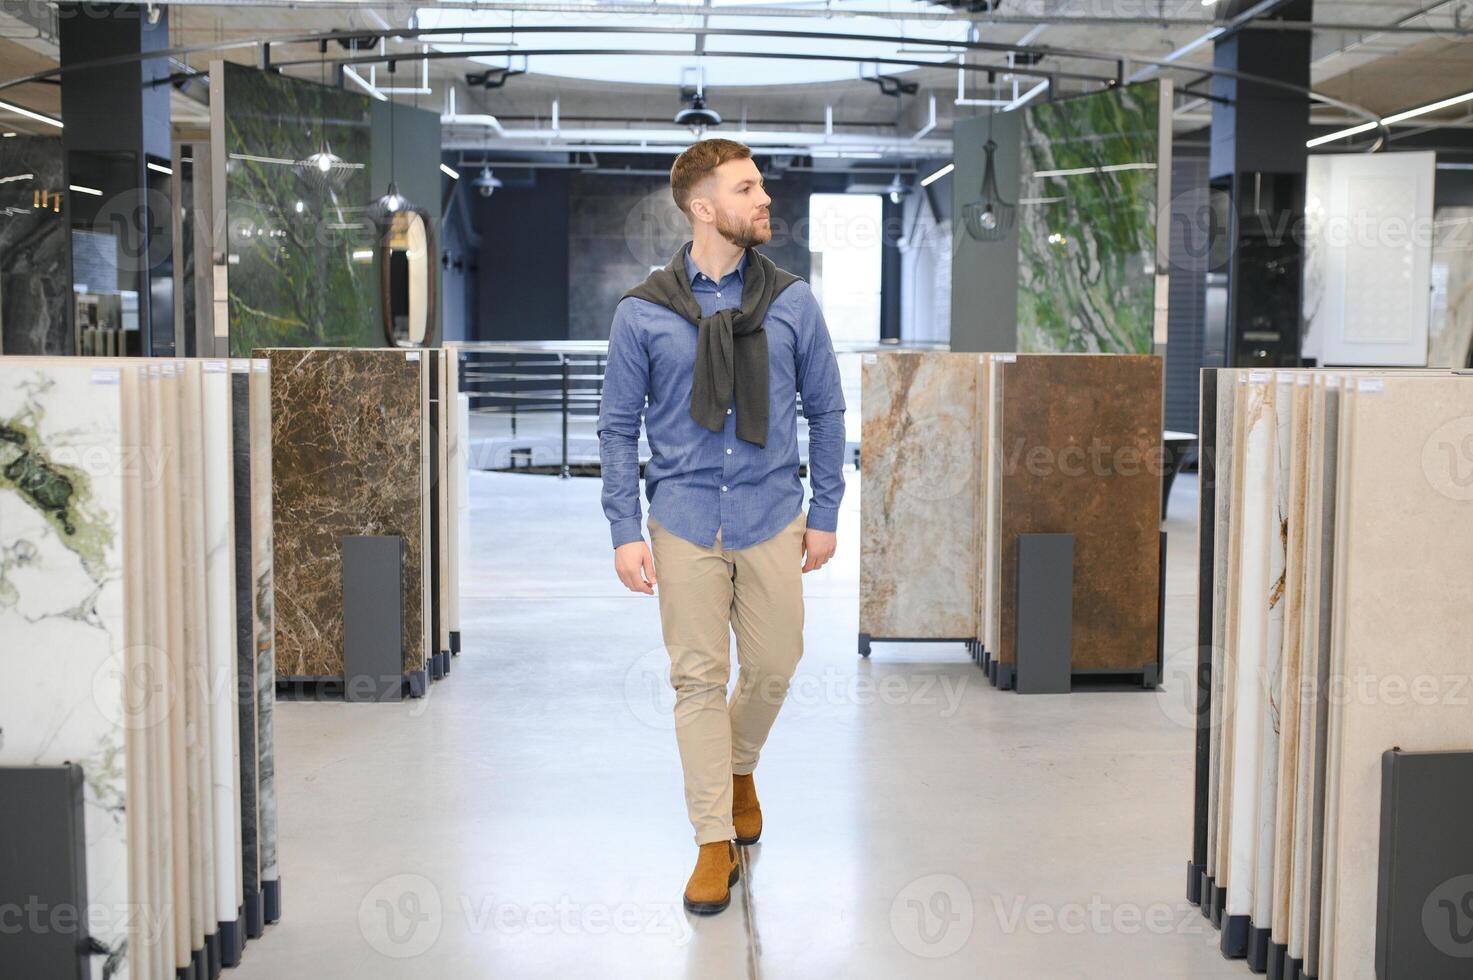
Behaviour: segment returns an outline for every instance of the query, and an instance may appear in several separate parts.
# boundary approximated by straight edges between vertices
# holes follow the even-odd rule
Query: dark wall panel
[[[478,329],[474,339],[486,341],[568,339],[569,249],[567,196],[568,170],[543,169],[531,171],[531,181],[514,181],[508,178],[528,171],[509,170],[499,176],[508,183],[488,198],[474,197],[470,204],[480,242],[476,279]]]
[[[1195,432],[1198,426],[1200,369],[1203,365],[1203,349],[1209,233],[1205,223],[1210,220],[1207,156],[1188,156],[1176,151],[1172,163],[1172,201],[1170,242],[1171,256],[1168,305],[1168,336],[1165,377],[1165,426],[1170,429]]]

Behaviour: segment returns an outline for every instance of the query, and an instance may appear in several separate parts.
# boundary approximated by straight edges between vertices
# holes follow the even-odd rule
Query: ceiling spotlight
[[[892,204],[899,204],[903,195],[908,194],[908,188],[897,172],[885,190]]]
[[[701,138],[708,128],[721,125],[722,119],[720,114],[706,106],[703,93],[699,91],[692,95],[690,107],[681,110],[674,116],[674,122],[690,129],[697,139]]]
[[[476,188],[479,195],[483,197],[490,197],[498,187],[503,186],[503,182],[494,176],[489,166],[483,166],[480,174],[472,180],[472,185]]]

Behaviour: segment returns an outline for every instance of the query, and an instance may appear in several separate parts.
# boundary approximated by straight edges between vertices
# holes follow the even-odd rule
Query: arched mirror
[[[438,253],[431,218],[420,209],[409,206],[394,211],[384,223],[380,246],[381,303],[383,327],[387,343],[392,346],[411,347],[429,346],[433,343],[438,288],[439,268],[434,259]]]

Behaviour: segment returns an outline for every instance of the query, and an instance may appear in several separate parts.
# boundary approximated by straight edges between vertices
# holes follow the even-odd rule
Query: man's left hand
[[[805,573],[819,569],[831,559],[835,552],[837,543],[836,533],[807,528],[803,539],[805,560],[801,571]]]

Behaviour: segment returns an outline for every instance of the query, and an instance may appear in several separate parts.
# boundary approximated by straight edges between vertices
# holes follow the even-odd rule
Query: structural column
[[[1218,67],[1270,78],[1300,87],[1301,91],[1215,75],[1212,93],[1228,101],[1213,103],[1209,176],[1214,193],[1227,205],[1218,211],[1225,219],[1229,248],[1216,272],[1225,277],[1226,321],[1222,330],[1208,330],[1202,358],[1205,365],[1298,365],[1304,247],[1302,239],[1309,119],[1310,31],[1257,29],[1250,24],[1215,41],[1214,64]],[[1310,21],[1312,0],[1293,0],[1270,6],[1258,19]],[[1261,3],[1234,0],[1220,15],[1228,20]]]
[[[75,303],[70,311],[74,333],[96,325],[122,338],[118,353],[167,355],[174,352],[170,185],[171,171],[169,66],[166,58],[136,58],[168,47],[168,13],[162,6],[63,3],[58,6],[62,99],[63,141]],[[119,59],[105,67],[85,67],[101,59]]]

